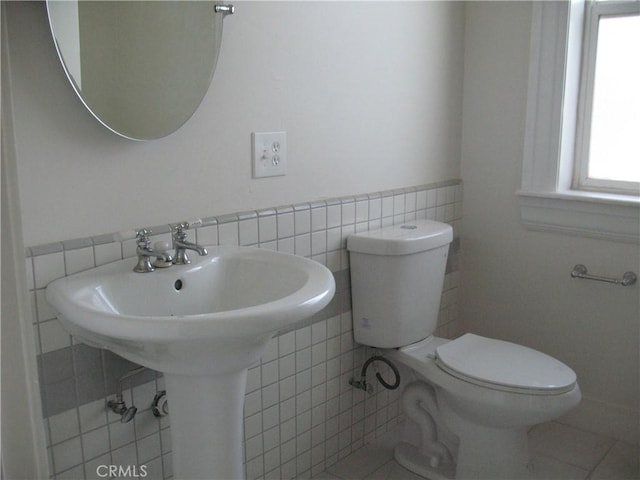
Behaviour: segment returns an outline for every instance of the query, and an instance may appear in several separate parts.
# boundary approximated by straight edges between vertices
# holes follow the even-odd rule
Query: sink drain
[[[179,279],[175,281],[174,286],[174,287],[176,291],[180,291],[183,287],[184,285],[182,280]]]

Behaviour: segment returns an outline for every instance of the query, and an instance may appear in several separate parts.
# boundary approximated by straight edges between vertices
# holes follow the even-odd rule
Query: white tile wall
[[[372,396],[348,386],[349,378],[358,374],[368,352],[353,341],[350,312],[346,311],[274,338],[261,361],[249,369],[245,402],[245,451],[247,479],[308,477],[318,474],[397,424],[401,417],[397,393],[378,388]],[[457,182],[434,185],[248,212],[208,219],[189,236],[202,244],[236,244],[260,246],[312,258],[336,273],[348,268],[346,237],[354,232],[419,218],[437,219],[451,223],[457,234],[461,213],[461,185]],[[98,478],[96,468],[102,464],[145,465],[151,478],[168,478],[172,476],[171,463],[170,416],[158,420],[151,414],[150,404],[156,391],[163,389],[162,378],[124,392],[127,403],[134,402],[139,411],[131,423],[121,425],[119,416],[105,410],[106,398],[82,405],[45,419],[49,438],[50,457],[55,478]],[[54,279],[105,263],[134,255],[134,241],[116,242],[104,235],[91,239],[33,247],[27,265],[36,316],[34,323],[39,355],[71,346],[73,340],[62,328],[44,299],[44,287]],[[438,335],[449,336],[456,332],[458,272],[447,273]]]

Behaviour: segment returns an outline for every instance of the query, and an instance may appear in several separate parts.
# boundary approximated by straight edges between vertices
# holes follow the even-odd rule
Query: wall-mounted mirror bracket
[[[217,13],[222,13],[226,16],[227,15],[234,14],[235,12],[235,6],[231,4],[216,4],[214,7],[214,11]]]

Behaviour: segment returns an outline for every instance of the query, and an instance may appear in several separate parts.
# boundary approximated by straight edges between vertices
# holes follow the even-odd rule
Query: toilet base
[[[455,477],[455,464],[451,463],[438,465],[431,465],[431,460],[426,456],[421,454],[415,446],[405,442],[401,442],[396,447],[394,451],[394,459],[403,467],[417,474],[430,480],[453,480]]]
[[[463,426],[459,425],[454,429],[460,438],[460,442],[457,459],[456,479],[464,479],[517,480],[531,478],[528,470],[529,458],[526,428],[510,429],[496,429],[467,423]]]

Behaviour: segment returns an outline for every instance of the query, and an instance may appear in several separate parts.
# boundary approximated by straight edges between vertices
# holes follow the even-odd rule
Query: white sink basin
[[[192,257],[193,263],[161,269],[146,274],[132,272],[132,259],[116,262],[51,282],[46,291],[47,301],[54,307],[63,326],[71,333],[91,345],[108,349],[132,361],[162,372],[194,375],[209,374],[251,365],[261,356],[261,351],[248,352],[249,347],[259,350],[274,333],[314,314],[328,304],[335,291],[333,276],[324,266],[302,257],[256,248],[221,246],[209,248],[209,256]]]
[[[123,260],[54,281],[47,287],[46,298],[56,311],[63,326],[72,334],[90,345],[108,349],[134,362],[164,373],[171,410],[175,478],[242,478],[242,408],[247,368],[260,358],[270,338],[278,331],[290,327],[316,313],[328,304],[335,292],[335,283],[330,271],[318,263],[302,257],[251,247],[209,246],[209,256],[193,257],[190,265],[176,265],[149,273],[133,273],[134,259]]]

